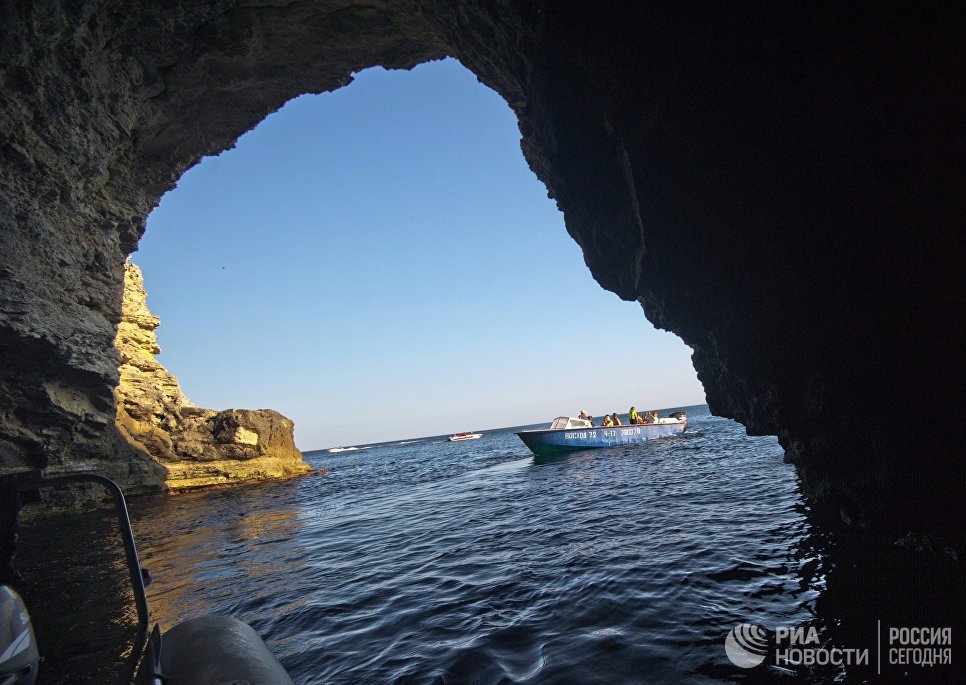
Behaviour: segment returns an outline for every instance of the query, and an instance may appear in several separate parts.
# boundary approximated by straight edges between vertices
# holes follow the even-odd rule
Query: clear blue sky
[[[366,70],[336,93],[296,98],[239,140],[235,149],[205,160],[187,172],[151,215],[135,261],[143,269],[150,308],[160,317],[161,361],[178,377],[187,396],[198,405],[213,408],[273,408],[295,420],[297,445],[304,450],[537,422],[587,409],[591,414],[704,403],[704,395],[690,361],[690,351],[676,336],[653,329],[636,303],[625,302],[598,287],[564,226],[563,217],[523,160],[515,118],[503,100],[452,59],[404,71]]]

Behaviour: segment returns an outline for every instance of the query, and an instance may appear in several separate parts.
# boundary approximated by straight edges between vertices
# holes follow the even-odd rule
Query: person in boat
[[[656,423],[658,422],[658,411],[652,411],[651,414],[651,422]]]
[[[634,406],[631,406],[629,412],[629,425],[637,425],[639,421],[639,417]]]
[[[616,412],[613,412],[611,417],[613,426],[618,426],[622,425],[620,420]]]
[[[580,412],[578,419],[579,418],[583,420],[592,420],[592,417],[586,413],[586,411],[582,409]]]
[[[609,427],[614,425],[610,415],[605,415],[603,421],[601,425],[603,427]]]

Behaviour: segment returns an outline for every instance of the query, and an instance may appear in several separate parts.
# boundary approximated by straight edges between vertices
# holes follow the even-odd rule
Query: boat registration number
[[[641,429],[639,428],[630,428],[612,429],[599,431],[602,437],[607,438],[617,437],[619,435],[624,436],[637,435],[641,435]],[[598,431],[580,431],[578,432],[565,432],[564,436],[567,440],[597,438]]]
[[[584,431],[580,432],[565,432],[565,439],[582,439],[593,438],[597,437],[597,431]]]
[[[638,427],[636,428],[630,428],[612,429],[599,431],[603,437],[605,438],[621,436],[640,435],[642,430]],[[565,432],[564,436],[567,440],[597,438],[598,431],[580,431],[578,432]]]

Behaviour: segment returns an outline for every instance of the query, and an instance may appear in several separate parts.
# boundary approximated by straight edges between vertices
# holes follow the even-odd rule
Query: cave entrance
[[[701,403],[704,397],[685,346],[676,336],[653,329],[635,303],[621,302],[594,282],[555,205],[522,157],[516,117],[504,101],[452,58],[399,72],[375,68],[358,73],[350,86],[329,93],[297,97],[239,139],[235,148],[192,167],[149,217],[147,231],[133,259],[144,270],[149,308],[160,317],[161,361],[181,380],[186,396],[205,407],[271,407],[295,420],[297,444],[303,450],[527,423],[585,408],[592,413],[623,412],[632,404],[657,408]],[[580,370],[609,364],[621,368],[606,381]]]

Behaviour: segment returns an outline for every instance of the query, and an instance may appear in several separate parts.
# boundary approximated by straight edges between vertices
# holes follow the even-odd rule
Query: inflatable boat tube
[[[225,683],[259,685],[294,685],[293,681],[259,636],[248,624],[232,618],[219,616],[203,616],[180,623],[162,635],[160,660],[161,670],[165,677],[164,682],[173,685],[211,685]]]

